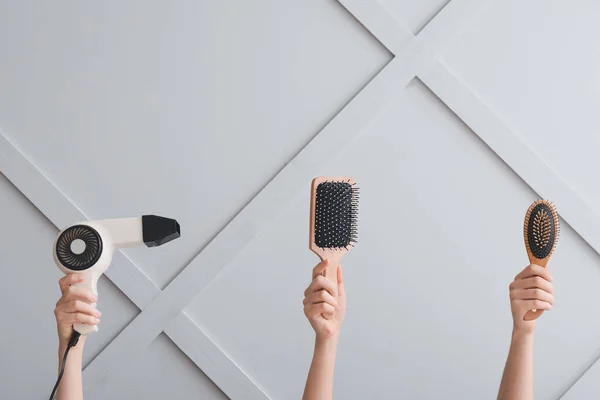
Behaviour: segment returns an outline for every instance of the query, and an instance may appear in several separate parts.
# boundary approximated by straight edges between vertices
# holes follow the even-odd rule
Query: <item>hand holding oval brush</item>
[[[553,204],[545,200],[537,200],[531,204],[527,211],[524,222],[524,234],[525,244],[530,263],[544,267],[546,267],[558,241],[560,230],[558,215]],[[530,321],[539,318],[544,311],[533,309],[525,314],[523,320]]]
[[[333,282],[337,282],[337,269],[340,259],[356,244],[357,236],[358,190],[353,179],[348,177],[319,177],[312,180],[311,189],[310,226],[309,241],[309,248],[323,260],[329,260],[327,268],[323,275]]]

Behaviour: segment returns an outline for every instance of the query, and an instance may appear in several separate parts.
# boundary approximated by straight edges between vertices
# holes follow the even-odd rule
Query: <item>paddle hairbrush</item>
[[[524,234],[525,244],[530,263],[546,267],[559,239],[560,229],[558,215],[553,204],[545,200],[537,200],[531,204],[527,211],[524,222]],[[544,310],[534,310],[525,313],[524,320],[534,320],[540,317]]]
[[[324,276],[335,282],[337,278],[337,269],[340,259],[353,247],[357,240],[358,189],[353,179],[346,177],[319,177],[312,180],[311,189],[310,226],[309,241],[309,248],[323,260],[329,260],[329,265]]]

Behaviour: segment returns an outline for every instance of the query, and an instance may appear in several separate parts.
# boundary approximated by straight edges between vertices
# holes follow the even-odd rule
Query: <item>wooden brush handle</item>
[[[339,265],[339,261],[335,261],[329,260],[329,264],[327,268],[325,269],[323,277],[324,276],[325,277],[337,285],[337,270]]]
[[[322,275],[337,285],[337,269],[340,263],[341,258],[345,252],[333,250],[326,250],[322,251],[316,252],[322,260],[328,260],[329,264]]]

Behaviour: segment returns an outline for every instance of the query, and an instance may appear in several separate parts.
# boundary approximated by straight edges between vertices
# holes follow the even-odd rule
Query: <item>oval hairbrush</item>
[[[323,260],[328,260],[329,264],[324,276],[333,281],[337,281],[337,267],[341,258],[353,247],[357,240],[358,189],[353,179],[348,177],[318,177],[312,180],[311,192],[309,248]]]
[[[546,267],[558,241],[560,230],[558,215],[553,204],[545,200],[537,200],[531,204],[527,211],[524,222],[524,234],[525,244],[530,263]],[[534,320],[540,317],[544,310],[533,310],[527,312],[523,318],[528,321]]]

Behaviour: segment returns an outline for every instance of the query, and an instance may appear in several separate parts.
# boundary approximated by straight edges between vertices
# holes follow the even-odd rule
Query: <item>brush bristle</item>
[[[550,256],[553,252],[559,237],[560,229],[558,218],[555,208],[552,204],[544,201],[539,201],[531,208],[526,217],[526,223],[524,227],[527,240],[527,245],[533,256],[539,259],[544,259]]]
[[[348,248],[354,244],[357,240],[358,189],[355,185],[348,182],[340,181],[331,182],[327,181],[319,184],[316,189],[315,204],[315,243],[318,247],[331,249],[340,248]]]

